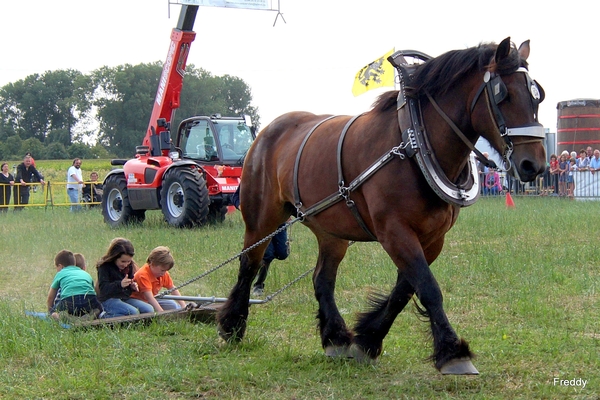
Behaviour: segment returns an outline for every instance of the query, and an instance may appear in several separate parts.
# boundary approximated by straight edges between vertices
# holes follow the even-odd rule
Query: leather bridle
[[[542,140],[545,136],[545,132],[544,128],[538,121],[538,113],[539,105],[544,99],[544,92],[542,87],[534,80],[530,77],[527,69],[523,67],[519,67],[515,73],[525,73],[526,83],[530,96],[531,103],[534,114],[535,122],[530,124],[518,127],[507,127],[504,117],[499,107],[500,103],[505,100],[508,95],[508,91],[500,75],[490,71],[486,71],[483,77],[483,82],[479,88],[471,104],[470,112],[472,113],[483,92],[487,92],[485,98],[488,111],[500,136],[504,139],[505,145],[502,157],[504,164],[505,170],[509,171],[512,167],[511,157],[514,145],[511,136],[528,136],[534,139],[516,143],[516,145]],[[480,156],[480,161],[485,162],[485,157]],[[518,175],[516,168],[513,173]]]

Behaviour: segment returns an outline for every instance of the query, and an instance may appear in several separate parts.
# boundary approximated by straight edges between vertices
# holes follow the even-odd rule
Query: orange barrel
[[[578,153],[583,148],[590,146],[594,149],[600,148],[600,100],[592,99],[574,99],[574,100],[559,102],[557,105],[558,112],[557,135],[557,155],[565,150],[569,152],[574,151]]]

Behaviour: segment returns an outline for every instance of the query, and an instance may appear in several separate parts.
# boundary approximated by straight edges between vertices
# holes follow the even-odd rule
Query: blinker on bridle
[[[545,95],[542,87],[534,80],[530,77],[527,69],[523,67],[519,67],[515,73],[519,72],[525,74],[527,88],[531,96],[530,98],[535,120],[533,124],[513,128],[507,127],[502,113],[499,108],[499,104],[507,98],[508,94],[508,90],[500,75],[489,71],[486,71],[483,77],[483,81],[474,98],[471,105],[471,114],[476,104],[484,91],[487,93],[486,101],[490,114],[496,125],[500,136],[504,139],[506,146],[504,153],[502,156],[507,171],[512,167],[510,159],[513,149],[513,143],[510,136],[530,136],[535,141],[545,138],[545,134],[543,126],[538,121],[538,111],[539,105],[544,99]],[[528,143],[529,141],[517,143],[518,144]],[[479,157],[483,159],[486,157]]]

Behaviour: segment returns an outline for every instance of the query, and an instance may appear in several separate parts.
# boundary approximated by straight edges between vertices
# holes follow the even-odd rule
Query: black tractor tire
[[[166,221],[170,225],[179,228],[187,228],[197,226],[202,226],[206,224],[209,210],[209,201],[208,191],[204,177],[198,170],[190,168],[175,168],[166,172],[164,176],[161,191],[161,208]]]
[[[124,175],[112,175],[107,178],[104,184],[104,192],[101,205],[104,221],[109,225],[114,228],[134,223],[140,223],[144,221],[145,217],[145,210],[132,210],[128,197],[127,184]]]
[[[210,208],[209,206],[208,222],[212,224],[223,223],[225,220],[228,209],[227,206],[226,206],[211,204]]]

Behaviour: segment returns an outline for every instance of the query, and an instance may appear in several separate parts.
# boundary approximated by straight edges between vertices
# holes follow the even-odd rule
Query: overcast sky
[[[540,107],[541,122],[552,131],[556,132],[557,102],[577,98],[600,98],[599,70],[600,52],[597,45],[598,17],[594,1],[563,2],[520,1],[484,2],[477,0],[424,0],[416,1],[380,0],[279,0],[286,23],[280,17],[274,25],[277,12],[200,7],[195,23],[196,39],[191,48],[188,62],[218,75],[228,74],[240,77],[251,87],[254,105],[258,107],[263,127],[280,114],[290,111],[303,110],[318,113],[354,115],[367,110],[383,89],[373,90],[355,98],[351,92],[354,77],[359,69],[392,49],[414,49],[436,56],[446,51],[474,46],[482,42],[499,42],[509,35],[517,45],[531,38],[530,73],[546,90],[546,99]],[[177,22],[180,6],[168,4],[168,0],[2,0],[0,32],[1,41],[0,86],[23,79],[30,74],[68,68],[87,73],[103,66],[164,61],[170,40],[170,32]]]

